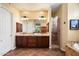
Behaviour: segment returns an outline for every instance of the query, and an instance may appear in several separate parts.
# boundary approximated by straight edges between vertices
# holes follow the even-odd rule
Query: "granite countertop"
[[[19,32],[15,34],[17,35],[15,36],[49,36],[49,32],[43,33],[27,33]]]

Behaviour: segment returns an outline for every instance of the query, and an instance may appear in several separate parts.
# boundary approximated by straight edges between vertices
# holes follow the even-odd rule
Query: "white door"
[[[3,8],[0,8],[0,55],[4,55],[6,53],[11,50],[11,13],[7,10]]]

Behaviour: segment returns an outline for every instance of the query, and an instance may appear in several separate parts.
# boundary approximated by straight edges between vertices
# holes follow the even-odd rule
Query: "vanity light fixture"
[[[46,17],[45,16],[41,16],[40,15],[39,20],[46,20]]]
[[[21,20],[27,20],[30,19],[26,16],[23,16],[22,15]]]

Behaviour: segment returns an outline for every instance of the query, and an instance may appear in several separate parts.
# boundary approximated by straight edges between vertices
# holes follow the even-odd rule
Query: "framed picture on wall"
[[[71,19],[70,22],[70,30],[78,30],[79,28],[79,20],[77,19]]]

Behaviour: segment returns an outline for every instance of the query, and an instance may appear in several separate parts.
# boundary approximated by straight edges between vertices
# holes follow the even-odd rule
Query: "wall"
[[[63,50],[65,50],[65,47],[66,41],[68,38],[67,34],[68,36],[68,27],[67,14],[67,4],[62,4],[59,8],[55,14],[55,16],[58,16],[58,18],[60,21],[60,48]],[[65,21],[65,25],[64,23]]]
[[[79,41],[79,30],[71,30],[70,31],[69,26],[70,22],[69,24],[70,19],[79,19],[79,4],[75,3],[77,4],[73,3],[75,4],[72,3],[70,4],[68,4],[68,41]]]
[[[26,16],[30,19],[37,19],[41,16],[45,16],[46,17],[46,21],[48,21],[48,11],[46,10],[47,11],[43,10],[40,10],[42,11],[38,10],[36,11],[24,11],[20,12],[21,17],[22,16]]]
[[[16,7],[11,4],[6,4],[8,3],[4,4],[1,4],[4,6],[1,6],[10,10],[14,16],[16,22],[21,23],[22,23],[20,20],[20,13],[18,9],[16,8],[14,8]]]
[[[68,41],[79,41],[79,30],[71,30],[69,29],[70,25],[69,26],[70,22],[69,24],[71,18],[72,19],[79,19],[79,4],[75,3],[77,4],[72,4],[74,3],[70,4],[62,4],[58,10],[55,14],[55,16],[58,16],[60,21],[60,48],[63,50],[65,50],[65,46]],[[66,24],[63,23],[66,22]]]
[[[16,48],[15,47],[15,40],[16,28],[16,22],[17,22],[21,23],[20,18],[20,16],[18,15],[20,15],[18,10],[16,8],[15,9],[13,5],[5,3],[6,4],[1,4],[0,7],[4,8],[11,12],[12,14],[12,20],[11,18],[12,22],[12,49]]]

